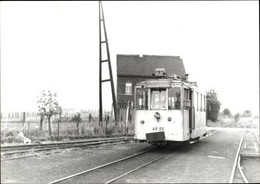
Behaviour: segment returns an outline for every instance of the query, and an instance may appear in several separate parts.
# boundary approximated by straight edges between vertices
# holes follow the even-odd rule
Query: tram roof
[[[189,88],[191,88],[198,92],[205,93],[203,90],[199,89],[196,82],[191,82],[180,80],[175,80],[171,78],[161,78],[159,79],[147,79],[136,84],[136,86],[143,86],[148,88],[165,87],[172,87],[172,84],[183,85]],[[159,85],[157,86],[156,87],[156,82]],[[154,83],[154,85],[150,84],[153,83]]]

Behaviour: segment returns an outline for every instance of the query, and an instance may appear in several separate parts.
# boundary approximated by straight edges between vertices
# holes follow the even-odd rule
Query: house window
[[[137,88],[136,91],[136,106],[137,110],[148,110],[148,89],[146,88]]]
[[[129,82],[125,84],[125,94],[128,95],[132,95],[132,83],[129,83]]]

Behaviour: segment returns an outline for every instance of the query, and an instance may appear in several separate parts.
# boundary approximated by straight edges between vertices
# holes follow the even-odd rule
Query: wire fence
[[[99,111],[95,110],[82,110],[79,112],[74,111],[72,108],[68,110],[63,110],[61,116],[58,114],[52,115],[50,125],[46,117],[41,123],[41,118],[38,112],[13,112],[4,114],[3,112],[1,115],[1,138],[5,131],[18,131],[23,133],[30,138],[42,138],[50,136],[50,130],[49,132],[50,127],[52,136],[57,137],[79,136],[88,137],[102,136],[113,135],[128,135],[134,133],[134,126],[132,121],[126,121],[126,119],[116,122],[114,120],[112,111],[103,111],[103,121],[99,122]],[[80,121],[75,120],[75,116],[77,116],[80,115]]]

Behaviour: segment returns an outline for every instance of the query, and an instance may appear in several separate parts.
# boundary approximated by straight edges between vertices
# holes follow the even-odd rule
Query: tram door
[[[193,89],[188,88],[184,88],[184,108],[187,112],[185,114],[185,116],[184,116],[186,120],[184,121],[188,123],[187,130],[189,133],[190,134],[192,133],[194,121],[193,114],[194,113],[193,106]]]
[[[193,129],[195,128],[195,124],[194,121],[195,123],[194,114],[195,116],[194,112],[195,114],[194,109],[194,100],[193,93],[193,89],[189,89],[189,98],[190,102],[189,115],[189,133],[191,134]]]

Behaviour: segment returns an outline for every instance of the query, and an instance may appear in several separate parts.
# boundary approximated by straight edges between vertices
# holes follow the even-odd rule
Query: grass
[[[10,143],[21,143],[22,141],[18,135],[17,131],[24,133],[24,136],[32,140],[32,142],[50,141],[57,140],[67,140],[88,138],[101,137],[116,136],[134,134],[134,126],[132,121],[126,128],[125,126],[125,122],[120,122],[116,123],[116,122],[110,120],[107,124],[107,127],[104,121],[100,127],[96,116],[93,121],[89,122],[87,117],[83,117],[81,122],[79,124],[78,129],[76,123],[77,122],[71,122],[71,118],[67,117],[63,118],[61,123],[59,123],[59,131],[58,128],[58,119],[52,118],[52,135],[50,136],[49,134],[47,121],[45,121],[42,130],[39,129],[39,119],[41,118],[35,117],[37,118],[27,120],[27,123],[25,124],[20,120],[12,120],[1,122],[1,144]]]
[[[232,127],[242,128],[247,124],[253,123],[254,128],[256,128],[259,121],[259,117],[241,117],[235,121],[233,117],[228,117],[224,115],[219,115],[217,121],[213,122],[209,120],[207,120],[207,126],[212,127],[224,127],[229,125],[232,124]]]

